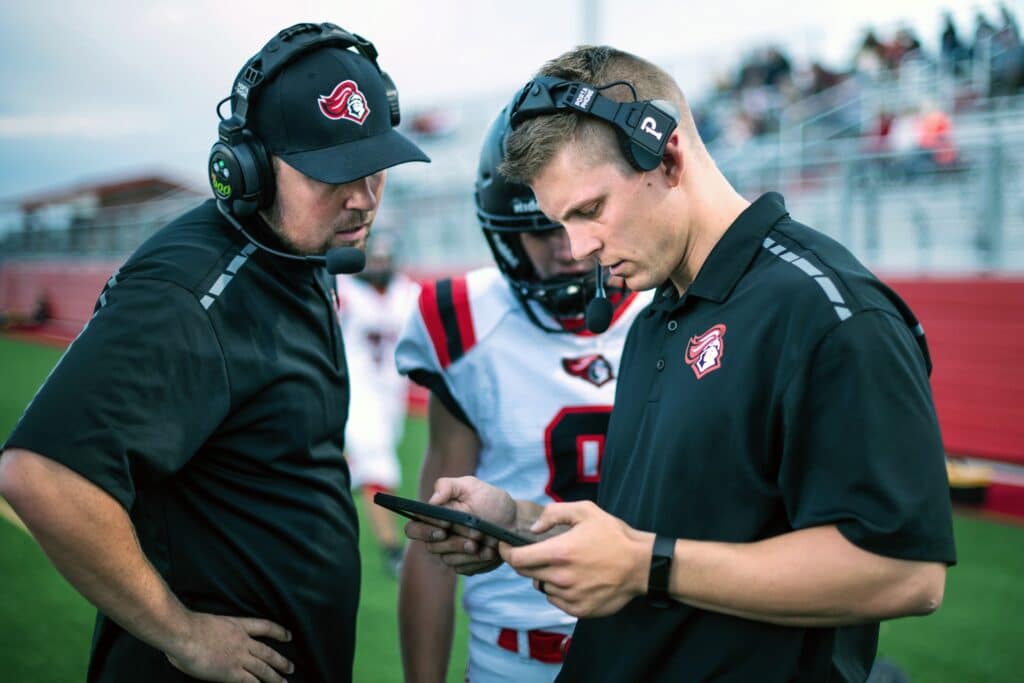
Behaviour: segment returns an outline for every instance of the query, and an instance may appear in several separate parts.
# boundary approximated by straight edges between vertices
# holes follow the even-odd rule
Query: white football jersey
[[[337,276],[338,318],[343,334],[351,387],[350,410],[346,428],[346,452],[349,458],[353,487],[371,484],[393,489],[397,487],[399,474],[396,450],[404,425],[408,389],[407,380],[396,372],[393,359],[400,332],[415,307],[420,286],[403,274],[395,273],[385,291],[381,292],[363,280],[350,276]]]
[[[602,335],[546,333],[531,322],[500,272],[494,267],[472,271],[465,276],[423,286],[418,305],[399,341],[396,358],[399,371],[426,386],[457,416],[475,429],[482,444],[476,476],[508,491],[514,497],[545,505],[552,502],[595,499],[605,438],[623,343],[634,318],[650,301],[653,293],[632,294],[616,308],[611,327]],[[465,579],[463,604],[472,619],[506,628],[527,629],[574,623],[574,618],[551,605],[528,581],[504,565],[497,570]]]

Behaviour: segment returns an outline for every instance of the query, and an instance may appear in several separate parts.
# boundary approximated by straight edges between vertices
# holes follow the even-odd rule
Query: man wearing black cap
[[[387,167],[428,158],[393,129],[398,116],[394,87],[376,65],[376,52],[367,41],[330,24],[306,24],[281,31],[235,80],[231,117],[223,122],[209,162],[216,198],[178,218],[142,245],[110,279],[92,317],[27,409],[0,457],[0,489],[64,576],[99,609],[88,681],[187,680],[250,681],[349,681],[360,579],[356,518],[342,449],[349,398],[346,362],[324,260],[352,268],[373,224]]]

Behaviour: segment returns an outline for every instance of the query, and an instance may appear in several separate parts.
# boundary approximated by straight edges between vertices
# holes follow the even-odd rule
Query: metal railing
[[[719,162],[721,169],[742,194],[752,197],[770,189],[782,191],[793,217],[837,238],[870,266],[888,271],[913,272],[1024,272],[1024,192],[1020,191],[1024,159],[1024,122],[1017,111],[1000,114],[987,114],[959,121],[950,146],[934,150],[866,151],[864,138],[825,139],[812,143],[764,143]]]
[[[988,101],[985,111],[955,118],[952,138],[956,151],[955,162],[939,164],[925,152],[868,151],[866,138],[860,136],[792,135],[792,131],[756,139],[738,149],[712,150],[718,164],[740,192],[751,199],[768,190],[781,190],[794,217],[842,241],[870,266],[890,271],[1024,271],[1024,192],[1020,189],[1024,162],[1024,104],[1019,97]],[[432,270],[456,270],[491,261],[477,222],[472,196],[475,155],[490,107],[480,107],[458,138],[431,143],[432,166],[392,176],[378,221],[402,234],[400,260],[407,266]],[[198,202],[193,198],[122,207],[87,221],[56,228],[38,225],[0,237],[0,258],[87,257],[121,259],[166,222]]]

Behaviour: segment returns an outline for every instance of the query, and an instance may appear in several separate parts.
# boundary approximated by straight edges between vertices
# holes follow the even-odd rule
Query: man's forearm
[[[102,612],[138,638],[165,652],[173,651],[185,641],[189,612],[176,598],[142,552],[127,513],[112,497],[68,468],[37,454],[14,450],[5,452],[0,461],[0,485],[3,493],[57,569],[79,592]]]
[[[867,622],[902,616],[931,613],[941,604],[946,568],[940,563],[913,562],[883,557],[858,548],[844,538],[835,527],[818,527],[792,532],[756,543],[736,544],[678,540],[675,549],[669,588],[673,598],[694,606],[756,620],[795,626],[825,626]],[[641,577],[641,591],[646,587],[646,577]]]
[[[407,548],[402,570],[399,597],[399,621],[401,652],[406,682],[443,683],[446,677],[452,645],[454,622],[454,597],[456,582],[455,573],[433,556],[420,544],[413,543]]]

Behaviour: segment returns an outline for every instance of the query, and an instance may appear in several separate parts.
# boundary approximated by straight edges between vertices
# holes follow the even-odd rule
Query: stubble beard
[[[278,202],[274,202],[270,208],[269,212],[261,213],[265,221],[273,232],[286,248],[290,252],[303,256],[321,256],[326,254],[330,249],[342,247],[350,247],[365,250],[367,240],[372,229],[372,222],[364,237],[354,240],[346,240],[336,243],[336,234],[332,229],[330,235],[318,246],[311,248],[302,247],[289,237],[285,228],[283,215]],[[369,215],[360,215],[361,223],[366,221]]]

